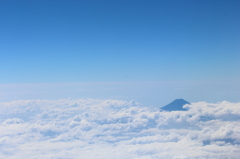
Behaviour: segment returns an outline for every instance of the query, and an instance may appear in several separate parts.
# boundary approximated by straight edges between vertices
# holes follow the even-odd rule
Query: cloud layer
[[[225,101],[217,104],[201,102],[195,103],[191,105],[184,105],[189,111],[179,111],[165,112],[153,107],[142,107],[136,102],[132,101],[88,99],[70,100],[65,100],[26,100],[9,102],[0,104],[0,158],[44,158],[48,159],[67,158],[86,158],[91,159],[102,158],[106,159],[110,158],[123,159],[138,158],[142,159],[167,158],[238,158],[240,153],[240,103],[230,103]]]

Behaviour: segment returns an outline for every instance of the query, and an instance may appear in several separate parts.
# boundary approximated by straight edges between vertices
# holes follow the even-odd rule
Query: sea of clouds
[[[65,99],[63,100],[22,100],[4,103],[0,103],[0,158],[27,159],[71,159],[75,158],[88,159],[139,159],[194,158],[198,159],[211,158],[239,158],[240,154],[240,103],[221,102],[216,104],[201,102],[183,106],[189,111],[178,111],[166,112],[154,107],[144,107],[133,101],[86,99],[72,100],[74,99]]]

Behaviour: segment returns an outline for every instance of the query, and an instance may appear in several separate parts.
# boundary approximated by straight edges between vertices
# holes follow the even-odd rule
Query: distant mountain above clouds
[[[171,111],[186,111],[188,110],[182,107],[187,104],[192,104],[187,101],[183,99],[175,99],[174,101],[165,106],[159,109],[162,109],[160,110]]]

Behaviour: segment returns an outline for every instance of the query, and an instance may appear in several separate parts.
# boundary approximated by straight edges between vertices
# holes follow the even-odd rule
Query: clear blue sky
[[[150,81],[173,80],[214,80],[234,78],[240,80],[240,12],[240,0],[222,1],[182,0],[184,1],[146,0],[93,0],[84,1],[78,0],[69,1],[63,0],[36,0],[12,1],[2,0],[0,4],[0,46],[0,83],[44,83],[67,82],[102,82],[125,81]]]
[[[214,1],[204,0],[132,0],[73,0],[69,1],[63,0],[1,0],[0,5],[0,84],[23,84],[46,83],[68,83],[91,82],[135,82],[164,81],[190,81],[227,82],[240,81],[240,0],[218,0]]]

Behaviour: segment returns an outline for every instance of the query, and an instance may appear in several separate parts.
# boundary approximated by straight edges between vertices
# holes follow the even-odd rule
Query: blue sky
[[[114,82],[141,82],[174,81],[186,83],[191,83],[188,87],[194,83],[205,82],[204,88],[218,92],[217,86],[209,87],[209,83],[219,83],[223,90],[236,91],[232,88],[239,88],[240,71],[240,20],[240,2],[236,0],[228,1],[204,1],[196,0],[172,1],[154,0],[150,1],[144,0],[125,0],[103,1],[92,0],[84,1],[74,0],[70,1],[56,0],[47,0],[39,1],[33,0],[17,1],[4,1],[0,2],[0,75],[0,84],[4,85],[9,84],[63,83]],[[232,83],[230,88],[227,83]]]

